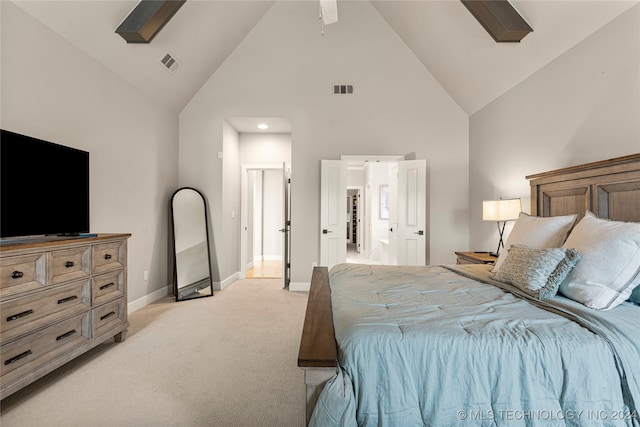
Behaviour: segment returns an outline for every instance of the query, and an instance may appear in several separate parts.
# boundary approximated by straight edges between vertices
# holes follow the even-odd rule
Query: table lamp
[[[496,221],[497,223],[499,234],[499,241],[497,249],[495,253],[490,254],[498,257],[501,247],[504,248],[503,237],[504,230],[506,225],[506,221],[516,220],[522,210],[520,198],[512,199],[489,200],[483,201],[483,220],[488,221]],[[500,224],[502,221],[502,227]]]

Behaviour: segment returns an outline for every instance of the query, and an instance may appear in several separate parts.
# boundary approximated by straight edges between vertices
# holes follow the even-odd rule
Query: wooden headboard
[[[615,220],[640,222],[640,153],[633,155],[556,170],[528,176],[531,187],[531,214],[535,216],[553,216],[577,213],[581,218],[588,209],[601,217]],[[306,397],[306,418],[308,423],[322,387],[336,373],[338,354],[335,340],[328,269],[324,267],[314,267],[298,358],[298,366],[305,371]]]
[[[531,192],[531,214],[535,216],[553,216],[577,213],[581,219],[587,209],[601,218],[606,218],[614,220],[640,222],[640,153],[631,155],[532,175],[525,177],[530,180]]]

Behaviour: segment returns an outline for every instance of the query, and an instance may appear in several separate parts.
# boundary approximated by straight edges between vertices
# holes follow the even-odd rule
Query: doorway
[[[287,289],[290,279],[290,188],[292,129],[290,120],[286,118],[252,117],[237,117],[226,119],[237,132],[238,149],[237,154],[240,182],[240,233],[238,278],[265,278],[282,280],[283,287]]]
[[[321,264],[329,267],[344,262],[396,265],[425,265],[426,259],[426,160],[404,160],[402,156],[380,156],[376,157],[342,156],[342,160],[323,160],[321,170]],[[354,193],[350,191],[356,187],[362,187],[358,205],[360,247],[354,246],[349,216],[353,214],[352,207]]]
[[[248,196],[251,201],[247,206],[248,210],[248,230],[251,241],[247,248],[247,255],[248,261],[247,265],[246,278],[267,278],[274,279],[283,277],[283,247],[280,232],[284,219],[283,204],[282,171],[275,168],[247,169],[248,179]]]
[[[347,224],[346,228],[347,240],[346,254],[347,262],[356,263],[365,263],[368,259],[368,255],[364,249],[363,243],[364,239],[362,227],[364,215],[364,206],[363,187],[359,186],[347,185]]]

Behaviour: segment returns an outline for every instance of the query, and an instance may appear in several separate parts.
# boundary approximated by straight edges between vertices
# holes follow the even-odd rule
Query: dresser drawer
[[[92,250],[93,262],[92,273],[101,273],[117,269],[122,269],[126,262],[126,240],[117,242],[94,245]]]
[[[95,307],[110,301],[124,296],[124,288],[125,284],[124,275],[124,270],[121,270],[96,276],[93,278],[92,287],[92,306]]]
[[[0,297],[3,299],[18,294],[41,289],[46,283],[46,258],[44,253],[10,257],[0,259]]]
[[[124,297],[103,305],[92,310],[93,315],[92,326],[93,331],[92,336],[94,338],[108,332],[118,324],[126,322],[126,307]]]
[[[8,383],[17,376],[27,373],[43,363],[50,360],[86,343],[89,339],[89,311],[60,323],[56,324],[38,332],[4,345],[0,349],[2,361],[1,370],[3,385]]]
[[[49,252],[49,284],[53,284],[60,283],[71,280],[80,279],[89,276],[91,271],[91,256],[90,245],[76,248]]]
[[[65,318],[85,312],[90,311],[90,279],[85,279],[21,297],[2,302],[0,308],[2,315],[0,326],[0,336],[3,342],[28,332]]]

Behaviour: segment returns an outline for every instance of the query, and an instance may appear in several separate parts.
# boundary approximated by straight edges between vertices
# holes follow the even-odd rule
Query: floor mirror
[[[174,293],[177,301],[213,296],[213,286],[211,270],[210,257],[207,206],[206,201],[202,193],[195,188],[183,187],[175,191],[171,199],[171,216],[173,231],[174,268]]]

